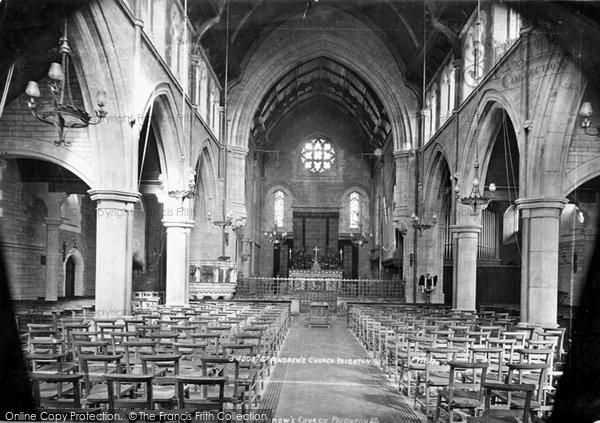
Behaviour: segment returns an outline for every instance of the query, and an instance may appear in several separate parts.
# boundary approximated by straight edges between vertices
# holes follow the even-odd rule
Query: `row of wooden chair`
[[[553,390],[560,372],[555,370],[555,364],[565,355],[562,346],[564,335],[563,329],[522,327],[505,315],[465,313],[454,313],[448,310],[429,307],[374,305],[370,306],[354,306],[350,308],[348,318],[350,328],[365,347],[379,362],[383,370],[399,384],[399,389],[414,399],[415,407],[421,406],[428,416],[435,409],[434,421],[438,421],[443,410],[451,423],[455,414],[474,416],[485,408],[484,397],[488,384],[497,388],[490,391],[490,405],[503,404],[505,413],[530,408],[540,415],[551,411],[548,394]],[[508,386],[506,390],[499,389],[497,385]],[[493,415],[488,410],[486,415]]]
[[[184,407],[186,403],[180,392],[190,397],[189,385],[205,383],[201,390],[208,394],[209,403],[228,403],[235,409],[239,407],[244,411],[258,406],[265,380],[270,374],[271,361],[281,348],[290,323],[288,305],[258,305],[217,304],[191,308],[158,308],[154,310],[144,310],[144,314],[117,319],[88,319],[61,321],[59,326],[29,326],[26,348],[40,407],[52,403],[61,408],[66,401],[70,407],[120,407],[125,404],[146,404],[163,408]],[[218,396],[219,386],[208,384],[216,378],[224,379],[223,394]]]

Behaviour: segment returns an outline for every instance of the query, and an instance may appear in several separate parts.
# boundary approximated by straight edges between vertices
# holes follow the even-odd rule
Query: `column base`
[[[529,323],[521,321],[522,322],[517,323],[517,328],[522,327],[527,327],[546,328],[550,328],[555,329],[561,327],[557,324],[551,323],[544,324],[540,323]]]
[[[474,309],[466,309],[452,308],[451,311],[454,312],[459,312],[472,313],[476,313],[476,310]]]

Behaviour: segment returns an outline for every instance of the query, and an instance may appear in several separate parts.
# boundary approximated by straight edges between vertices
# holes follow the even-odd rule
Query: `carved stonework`
[[[235,283],[190,283],[189,296],[190,300],[197,300],[206,299],[219,300],[217,299],[231,300],[235,292],[237,284]]]

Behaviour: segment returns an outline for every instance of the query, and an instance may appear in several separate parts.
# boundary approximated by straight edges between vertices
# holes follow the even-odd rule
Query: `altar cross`
[[[313,250],[315,253],[315,260],[317,260],[318,253],[319,249],[318,246],[315,246],[314,250]]]

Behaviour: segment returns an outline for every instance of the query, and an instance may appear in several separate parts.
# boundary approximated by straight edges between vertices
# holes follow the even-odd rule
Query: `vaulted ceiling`
[[[197,0],[188,0],[188,16],[198,29],[202,45],[206,50],[216,72],[222,79],[225,68],[225,48],[228,37],[230,41],[228,70],[230,79],[234,79],[240,75],[246,59],[268,35],[274,29],[295,15],[305,18],[318,13],[318,8],[325,6],[336,8],[353,16],[378,35],[388,48],[398,64],[399,68],[404,70],[406,79],[418,82],[422,73],[420,56],[423,44],[423,24],[425,16],[425,3],[428,3],[428,13],[435,13],[436,18],[458,34],[476,6],[475,1],[443,1],[437,0],[417,1],[395,0]],[[430,53],[430,60],[442,61],[451,47],[449,40],[440,32],[433,32],[429,27],[427,44],[434,47]],[[438,67],[432,61],[430,69],[434,70]]]
[[[256,144],[264,144],[268,143],[270,131],[276,126],[279,121],[301,104],[314,98],[327,98],[337,103],[360,124],[372,148],[381,147],[391,130],[389,119],[381,101],[365,81],[349,68],[328,58],[320,57],[298,66],[283,77],[274,85],[263,99],[255,115],[252,135]]]

